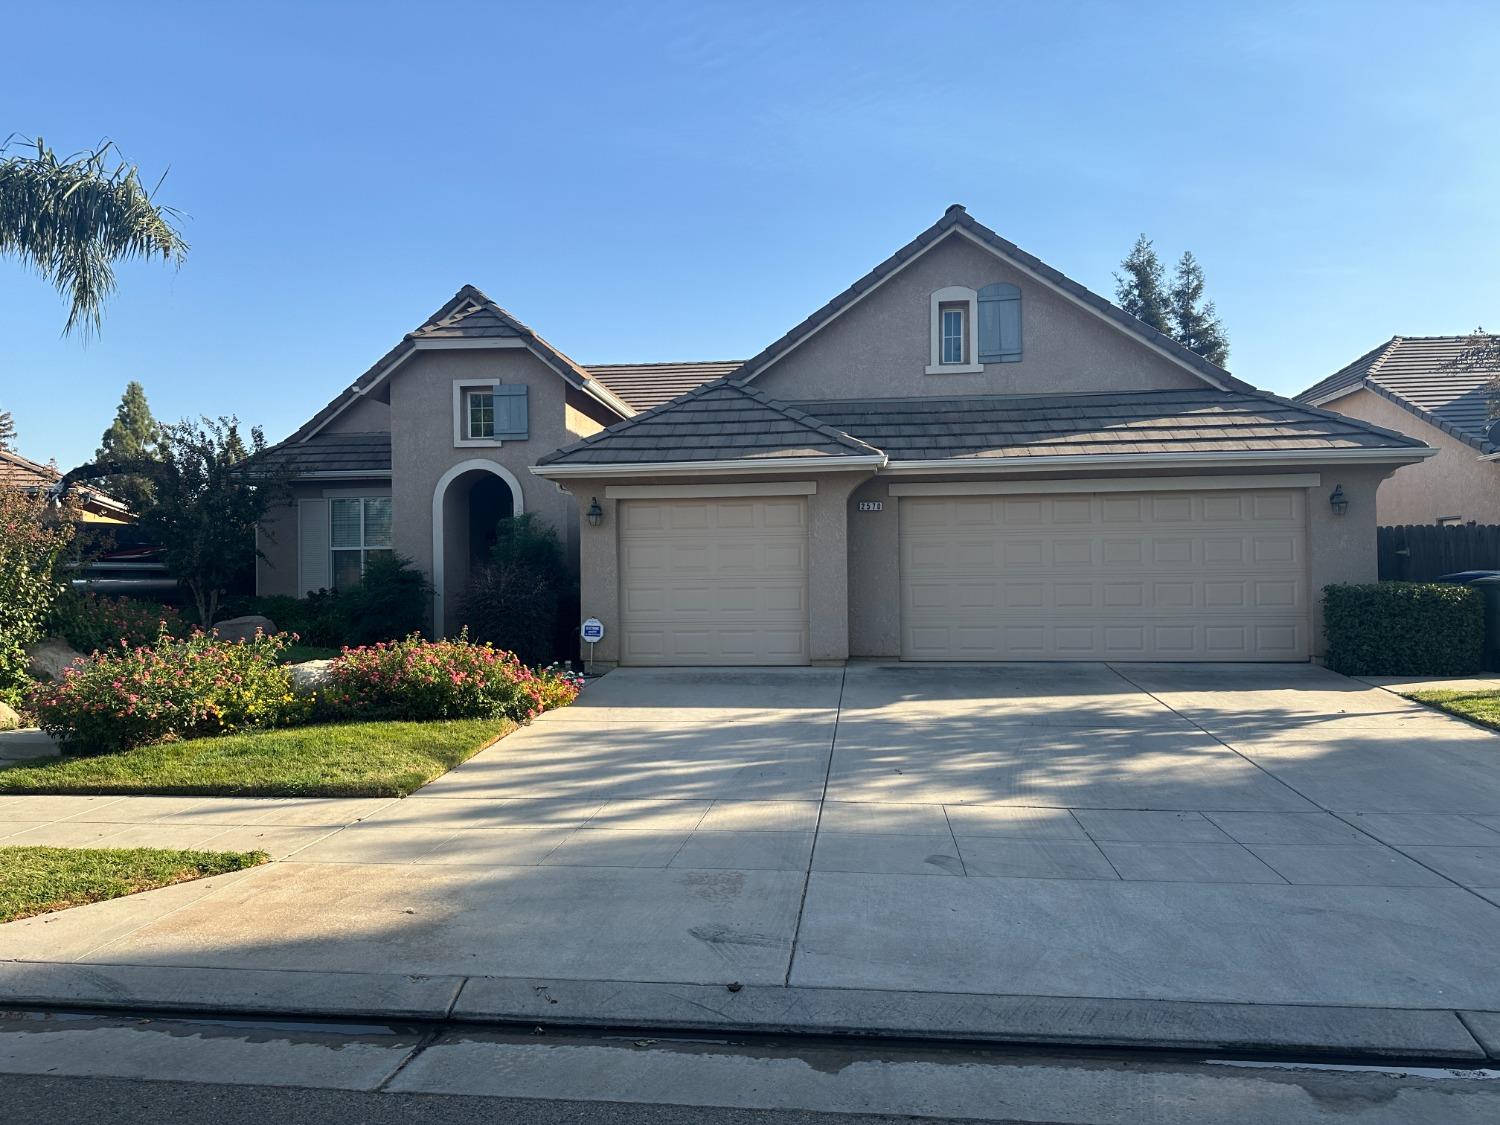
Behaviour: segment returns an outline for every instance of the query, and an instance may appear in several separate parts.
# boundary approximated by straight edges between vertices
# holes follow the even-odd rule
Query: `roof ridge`
[[[650,361],[599,363],[585,364],[589,369],[618,367],[688,366],[713,366],[736,365],[742,364],[744,360],[676,360],[672,361]]]

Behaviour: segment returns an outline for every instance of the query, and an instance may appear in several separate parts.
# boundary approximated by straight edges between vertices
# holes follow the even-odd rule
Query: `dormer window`
[[[967,306],[954,303],[940,305],[941,327],[941,351],[940,364],[945,365],[955,365],[964,364],[967,360],[966,348],[967,336]]]

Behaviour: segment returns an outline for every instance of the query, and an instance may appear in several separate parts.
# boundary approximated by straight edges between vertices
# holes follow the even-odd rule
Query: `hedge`
[[[1439,676],[1469,675],[1481,670],[1484,635],[1483,598],[1477,589],[1453,584],[1388,582],[1364,585],[1337,584],[1324,587],[1323,603],[1327,645],[1327,664],[1331,669],[1349,675]]]

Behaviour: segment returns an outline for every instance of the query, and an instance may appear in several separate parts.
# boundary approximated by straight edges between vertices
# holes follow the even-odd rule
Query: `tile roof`
[[[1476,336],[1394,337],[1295,397],[1297,401],[1317,404],[1328,403],[1357,389],[1367,389],[1392,401],[1484,454],[1500,450],[1500,445],[1489,441],[1491,386],[1500,376],[1500,358],[1480,360],[1473,356],[1477,346],[1482,350],[1484,337]],[[1500,356],[1500,338],[1488,337],[1496,348],[1495,354]]]
[[[1065,293],[1119,327],[1135,335],[1194,370],[1211,385],[1249,392],[1254,388],[1080,284],[969,216],[962,205],[952,204],[938,221],[744,364],[733,377],[746,380],[753,379],[759,370],[795,347],[799,342],[936,242],[960,230]]]
[[[257,466],[284,469],[298,476],[367,472],[376,475],[388,474],[392,469],[391,436],[388,432],[370,433],[320,433],[304,441],[287,440],[264,451],[255,461]]]
[[[758,459],[806,459],[810,464],[828,458],[878,457],[881,451],[757,390],[723,381],[701,386],[666,405],[645,412],[538,459],[538,465],[622,465],[634,463],[672,463]]]
[[[885,451],[893,465],[909,460],[1024,458],[1145,453],[1296,452],[1341,449],[1419,447],[1422,442],[1355,420],[1267,395],[1205,389],[1132,392],[804,402],[793,404],[834,427]]]
[[[29,488],[41,484],[51,484],[60,479],[62,474],[55,466],[38,463],[9,450],[0,450],[0,486]]]
[[[646,410],[663,404],[701,385],[729,374],[741,366],[742,361],[703,361],[699,362],[664,362],[629,364],[588,364],[588,371],[612,390],[635,410]]]

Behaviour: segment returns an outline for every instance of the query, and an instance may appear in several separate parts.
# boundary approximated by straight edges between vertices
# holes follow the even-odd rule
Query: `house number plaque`
[[[883,501],[876,500],[872,501],[858,501],[858,510],[862,512],[877,512],[883,510]]]

